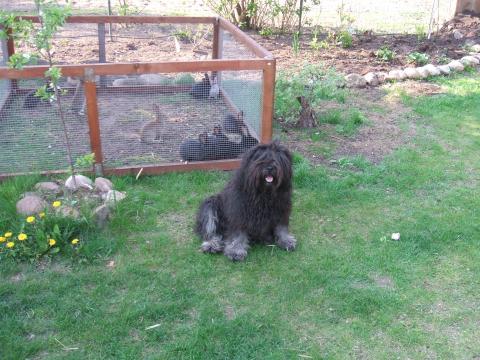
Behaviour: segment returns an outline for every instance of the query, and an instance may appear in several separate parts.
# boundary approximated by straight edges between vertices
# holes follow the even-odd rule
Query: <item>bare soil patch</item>
[[[426,53],[429,57],[431,63],[436,64],[444,62],[446,58],[457,59],[468,54],[469,50],[465,43],[480,43],[480,18],[469,15],[459,15],[453,19],[445,23],[438,33],[433,34],[430,40],[424,38],[420,38],[415,34],[376,34],[371,31],[367,31],[353,35],[353,43],[351,48],[345,49],[339,46],[331,46],[327,49],[313,50],[309,44],[313,36],[313,32],[307,29],[300,37],[300,51],[296,57],[292,48],[292,36],[288,34],[267,37],[263,37],[253,32],[249,33],[256,41],[271,51],[276,58],[280,69],[286,68],[306,62],[310,63],[320,62],[341,72],[365,74],[369,72],[387,71],[397,68],[403,68],[411,65],[407,61],[408,54],[415,52]],[[387,47],[396,52],[395,60],[388,62],[382,61],[375,56],[375,52],[382,47]],[[318,34],[318,42],[326,39],[328,35],[327,30]],[[465,37],[456,40],[453,35],[454,30],[460,31]]]

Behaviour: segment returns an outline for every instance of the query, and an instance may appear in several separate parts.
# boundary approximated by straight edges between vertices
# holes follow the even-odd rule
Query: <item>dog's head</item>
[[[287,148],[281,145],[277,142],[273,142],[268,144],[261,144],[252,148],[244,155],[240,171],[243,173],[245,186],[251,188],[261,191],[266,190],[276,190],[285,186],[290,187],[292,174],[291,155]]]

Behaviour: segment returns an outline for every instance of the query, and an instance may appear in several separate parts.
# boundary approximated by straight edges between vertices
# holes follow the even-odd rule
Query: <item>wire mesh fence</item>
[[[31,69],[36,77],[26,76],[2,78],[1,74],[10,74],[0,68],[0,132],[5,139],[0,158],[0,175],[29,172],[42,172],[68,169],[65,124],[74,160],[94,151],[105,169],[135,168],[237,159],[247,150],[262,140],[268,140],[268,134],[263,134],[266,109],[271,108],[264,95],[265,88],[273,93],[273,79],[270,88],[265,87],[265,66],[272,66],[272,61],[258,56],[258,49],[242,42],[243,34],[239,37],[208,24],[115,24],[110,41],[107,22],[100,24],[68,24],[53,40],[57,64],[72,64],[81,63],[80,67],[64,67],[65,75],[60,82],[64,125],[56,102],[43,101],[34,94],[37,88],[49,84],[38,69]],[[107,64],[108,68],[100,67],[94,63],[124,61],[124,64]],[[19,73],[29,71],[28,66]],[[220,63],[208,59],[217,58]],[[138,56],[129,53],[138,51]],[[87,76],[89,70],[94,76]]]
[[[2,149],[0,153],[0,173],[35,172],[57,170],[64,170],[69,168],[65,134],[56,103],[42,100],[34,94],[38,87],[46,83],[41,77],[36,79],[20,80],[16,83],[18,87],[14,95],[9,96],[8,100],[4,105],[0,115],[0,131],[2,138]],[[88,126],[85,119],[68,110],[64,115],[65,125],[70,141],[73,158],[77,158],[91,152],[89,144]],[[73,95],[69,92],[62,96],[62,101],[67,104]]]
[[[99,113],[100,129],[105,166],[110,167],[173,163],[181,161],[194,161],[219,160],[236,158],[258,141],[262,97],[257,85],[261,83],[261,71],[236,71],[225,73],[207,73],[153,74],[115,78],[110,76],[107,83],[112,85],[97,94]],[[206,75],[209,79],[222,78],[218,93],[211,92],[212,88],[208,85],[203,86]],[[149,79],[162,85],[150,86],[142,85]]]

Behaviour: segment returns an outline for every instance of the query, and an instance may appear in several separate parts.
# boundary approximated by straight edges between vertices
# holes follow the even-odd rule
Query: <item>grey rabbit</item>
[[[242,134],[242,127],[244,124],[244,114],[242,110],[235,115],[231,114],[228,114],[225,118],[223,122],[223,128],[225,132],[230,133],[238,134]]]
[[[193,84],[192,88],[190,92],[190,95],[198,99],[207,99],[210,95],[211,83],[209,77],[207,73],[205,73],[203,78],[200,82]]]
[[[204,144],[201,139],[207,134],[205,133],[199,135],[199,139],[188,139],[183,142],[180,146],[180,155],[183,161],[203,161],[205,158],[205,148]]]

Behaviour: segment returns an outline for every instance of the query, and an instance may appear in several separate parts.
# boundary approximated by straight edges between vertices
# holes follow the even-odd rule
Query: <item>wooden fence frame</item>
[[[177,163],[153,165],[104,168],[100,130],[97,97],[97,86],[95,82],[95,76],[115,75],[136,75],[154,73],[207,72],[253,70],[261,70],[263,75],[262,80],[262,103],[261,126],[259,140],[264,143],[271,141],[276,64],[272,54],[257,43],[237,27],[220,17],[143,16],[72,16],[67,19],[67,23],[98,24],[99,48],[99,63],[91,64],[67,65],[58,65],[64,76],[83,78],[87,110],[87,116],[89,127],[91,149],[95,156],[95,164],[92,171],[108,175],[145,174],[158,174],[175,171],[206,170],[231,170],[239,167],[240,159],[192,162],[188,163]],[[170,61],[162,62],[106,63],[105,40],[105,25],[114,23],[159,24],[213,24],[213,39],[212,60],[207,60],[174,62]],[[0,79],[11,79],[11,94],[18,91],[17,80],[23,79],[44,77],[47,66],[27,66],[20,70],[0,66]],[[257,58],[249,59],[222,59],[222,30],[227,32],[254,54]],[[7,42],[8,58],[15,53],[15,47],[13,39],[9,38]],[[235,108],[234,104],[227,96],[225,91],[220,91],[228,107]],[[0,174],[0,179],[13,176],[24,175],[29,173]],[[39,23],[38,17],[32,16],[21,16],[21,18]],[[62,171],[47,171],[39,173],[44,175],[62,173]]]

